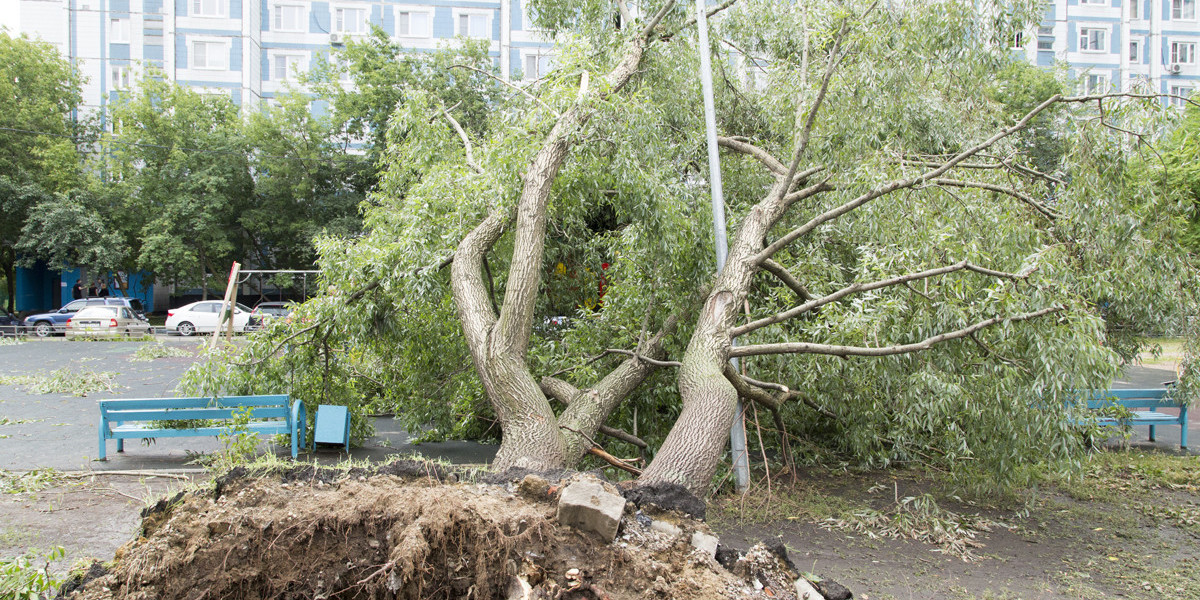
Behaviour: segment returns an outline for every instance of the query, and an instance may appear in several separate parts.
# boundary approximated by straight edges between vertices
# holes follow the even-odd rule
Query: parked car
[[[73,300],[55,312],[36,314],[26,317],[23,322],[24,328],[38,337],[43,337],[64,332],[66,322],[73,315],[86,307],[93,306],[113,306],[129,308],[139,319],[145,320],[144,307],[140,299],[123,297],[103,297]]]
[[[0,336],[18,336],[22,328],[21,321],[13,314],[4,312],[0,312]]]
[[[126,306],[106,305],[102,306],[88,306],[77,312],[65,323],[65,335],[69,337],[129,337],[147,335],[153,330],[148,320],[138,318],[135,312]]]
[[[189,336],[197,332],[212,332],[216,330],[223,301],[218,300],[195,302],[176,309],[169,310],[165,326],[167,330],[176,332],[183,336]],[[238,332],[246,332],[251,323],[251,308],[236,302],[233,312],[233,331]]]
[[[271,301],[267,302],[262,302],[256,305],[251,314],[262,316],[265,319],[288,316],[291,312],[295,304],[291,302],[284,302]]]

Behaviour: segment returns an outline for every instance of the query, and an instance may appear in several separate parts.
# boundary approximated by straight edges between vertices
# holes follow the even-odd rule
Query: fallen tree
[[[641,482],[673,482],[702,493],[718,469],[739,397],[772,413],[771,425],[784,440],[798,433],[872,465],[911,460],[946,469],[968,464],[1004,478],[1020,463],[1070,457],[1080,446],[1063,416],[1068,390],[1104,386],[1136,347],[1127,340],[1188,311],[1191,275],[1174,238],[1187,205],[1154,181],[1130,176],[1123,165],[1149,149],[1169,114],[1150,92],[1031,95],[1037,75],[1012,63],[1006,41],[1041,18],[1037,2],[1019,4],[1004,14],[955,2],[905,3],[904,7],[781,4],[754,0],[720,3],[718,112],[727,206],[735,231],[725,267],[713,277],[699,101],[694,84],[694,24],[686,7],[667,1],[640,7],[591,1],[534,4],[539,24],[562,39],[557,70],[495,107],[487,139],[472,139],[437,97],[414,89],[391,121],[383,176],[365,217],[368,236],[319,243],[329,291],[248,344],[232,362],[193,372],[188,384],[198,391],[288,389],[308,401],[392,409],[412,427],[434,425],[431,435],[501,435],[494,469],[573,466],[590,453],[640,475]],[[598,448],[601,434],[653,457],[643,469]],[[1047,127],[1067,141],[1057,154],[1039,143]],[[355,432],[366,433],[360,409]],[[781,441],[785,461],[795,452]]]

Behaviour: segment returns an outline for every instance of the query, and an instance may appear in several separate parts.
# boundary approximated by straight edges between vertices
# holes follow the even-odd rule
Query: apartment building
[[[83,96],[87,110],[103,109],[120,91],[132,85],[140,71],[151,66],[161,70],[170,79],[207,93],[226,94],[238,105],[248,109],[269,101],[294,80],[297,74],[311,68],[317,57],[369,33],[371,23],[380,27],[400,45],[415,52],[429,51],[459,36],[489,40],[491,53],[503,77],[537,79],[550,68],[551,41],[530,26],[523,0],[344,0],[322,1],[292,0],[18,0],[20,31],[52,43],[81,70],[87,80]]]
[[[1016,44],[1031,63],[1046,67],[1065,63],[1084,91],[1120,90],[1152,92],[1187,97],[1200,85],[1200,66],[1197,62],[1197,46],[1200,41],[1200,22],[1197,18],[1197,0],[1054,0],[1048,3],[1045,20],[1037,30],[1020,36]],[[1168,101],[1178,105],[1182,100],[1173,98]]]

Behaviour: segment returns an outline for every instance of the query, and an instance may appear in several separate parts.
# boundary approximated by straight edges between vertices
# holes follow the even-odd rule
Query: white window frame
[[[285,2],[278,2],[271,5],[270,20],[270,31],[289,32],[306,32],[308,20],[308,4]],[[283,25],[281,17],[282,16],[281,9],[295,9],[299,11],[296,24],[294,28],[288,28]]]
[[[228,0],[189,0],[188,7],[189,9],[188,16],[194,17],[211,18],[225,18],[228,14]],[[207,6],[212,7],[212,12],[201,12]]]
[[[1085,94],[1092,94],[1105,93],[1111,90],[1111,79],[1108,74],[1096,73],[1086,73],[1083,78],[1083,90]]]
[[[1110,6],[1111,0],[1079,0],[1080,5],[1097,6]]]
[[[456,9],[453,13],[454,34],[474,39],[481,39],[492,40],[493,25],[492,20],[494,11],[488,10]],[[485,23],[485,33],[482,35],[472,35],[470,32],[472,19],[482,17]],[[467,33],[462,32],[462,20],[465,16],[468,20]]]
[[[122,90],[129,89],[132,85],[132,80],[131,69],[129,65],[114,64],[110,64],[110,88],[116,90]]]
[[[273,52],[269,54],[270,78],[271,81],[295,81],[297,74],[306,72],[309,62],[307,54],[300,52],[284,52]],[[281,78],[279,68],[279,62],[282,58],[285,62],[284,72]]]
[[[1190,21],[1196,20],[1196,0],[1171,0],[1171,20],[1175,21],[1179,20]]]
[[[523,81],[535,81],[544,77],[554,68],[553,63],[554,56],[546,49],[533,49],[521,50],[521,65]],[[534,73],[530,73],[528,67],[530,59],[536,59],[538,67]],[[541,72],[542,59],[545,59],[545,72]]]
[[[1108,42],[1111,32],[1109,27],[1089,25],[1079,27],[1078,34],[1079,51],[1087,53],[1107,53],[1109,46]],[[1098,40],[1098,48],[1091,48],[1091,42],[1090,35],[1085,35],[1085,32],[1096,32],[1101,34]],[[1084,40],[1089,40],[1086,44]]]
[[[1144,56],[1145,45],[1143,38],[1130,38],[1128,57],[1130,64],[1142,64]]]
[[[1169,90],[1172,97],[1168,99],[1171,106],[1182,108],[1188,104],[1183,98],[1187,98],[1195,93],[1195,88],[1190,85],[1171,85]]]
[[[397,6],[395,12],[395,21],[396,37],[411,39],[431,39],[433,36],[433,28],[434,12],[430,7],[412,6]],[[410,21],[408,33],[401,33],[400,27],[401,15],[405,14],[420,14],[425,15],[426,21],[425,27],[423,31],[414,30]]]
[[[1129,4],[1129,18],[1132,20],[1141,20],[1142,16],[1141,15],[1141,4],[1142,0],[1128,0]]]
[[[1192,41],[1171,41],[1169,46],[1170,52],[1170,62],[1173,64],[1192,65],[1196,64],[1196,42]]]
[[[129,18],[111,18],[109,22],[109,43],[130,43],[130,39],[131,23]]]
[[[335,4],[330,6],[331,16],[331,33],[336,33],[344,35],[364,35],[370,31],[370,20],[371,10],[369,6],[363,5]],[[356,11],[361,12],[362,16],[361,23],[361,29],[357,30],[351,30],[346,28],[347,22],[345,18],[345,11]]]
[[[214,38],[188,38],[189,64],[189,68],[199,70],[227,70],[229,67],[230,51],[230,43],[228,39]],[[219,64],[214,65],[210,63],[207,48],[205,56],[206,60],[204,65],[197,64],[197,44],[204,44],[208,46],[217,46],[221,50],[216,54],[220,59]]]

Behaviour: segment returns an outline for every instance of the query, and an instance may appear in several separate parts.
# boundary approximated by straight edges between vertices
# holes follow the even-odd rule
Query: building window
[[[1194,64],[1196,61],[1196,44],[1193,42],[1171,42],[1170,47],[1170,62],[1174,64]]]
[[[1140,6],[1141,0],[1129,0],[1129,17],[1136,20],[1141,18],[1140,13]]]
[[[272,80],[281,81],[291,80],[295,78],[295,74],[303,70],[304,62],[304,57],[301,55],[275,55],[272,60]]]
[[[1090,27],[1085,27],[1079,29],[1079,50],[1086,52],[1107,52],[1107,30],[1102,28]]]
[[[305,19],[305,10],[303,6],[299,5],[291,5],[282,4],[274,6],[272,25],[272,30],[277,31],[281,31],[300,32],[304,31]]]
[[[191,16],[210,17],[223,17],[226,13],[226,0],[192,0],[191,5]]]
[[[1190,97],[1194,90],[1192,86],[1170,86],[1170,93],[1171,97],[1169,101],[1171,105],[1177,107],[1183,107],[1187,104],[1186,99]]]
[[[121,18],[114,18],[110,20],[109,34],[111,43],[130,43],[130,23],[129,19]]]
[[[1089,74],[1085,76],[1084,85],[1084,94],[1094,94],[1105,93],[1109,91],[1109,79],[1107,75],[1097,74]]]
[[[456,34],[467,37],[491,39],[490,13],[464,13],[457,16]]]
[[[130,69],[128,66],[116,65],[111,65],[111,88],[119,90],[128,89],[130,86]]]
[[[1110,1],[1111,0],[1080,0],[1080,4],[1084,5],[1103,6],[1108,6]]]
[[[523,57],[523,79],[529,81],[536,80],[546,76],[550,71],[552,67],[551,57],[535,53],[527,54]]]
[[[1129,63],[1138,64],[1142,62],[1142,41],[1139,39],[1134,39],[1130,41],[1129,48]]]
[[[1172,0],[1171,5],[1171,16],[1172,20],[1195,20],[1195,0]]]
[[[1024,32],[1016,32],[1013,39],[1012,47],[1019,49],[1024,48],[1025,44],[1025,36]]]
[[[334,11],[334,31],[339,33],[352,34],[360,34],[366,32],[366,10],[363,8],[336,8]]]
[[[428,38],[432,37],[432,18],[430,13],[426,11],[406,10],[397,11],[396,24],[397,36],[404,37],[411,37]]]
[[[192,44],[192,56],[191,67],[195,69],[221,70],[226,68],[227,53],[225,44],[220,42],[200,41],[194,41]]]

